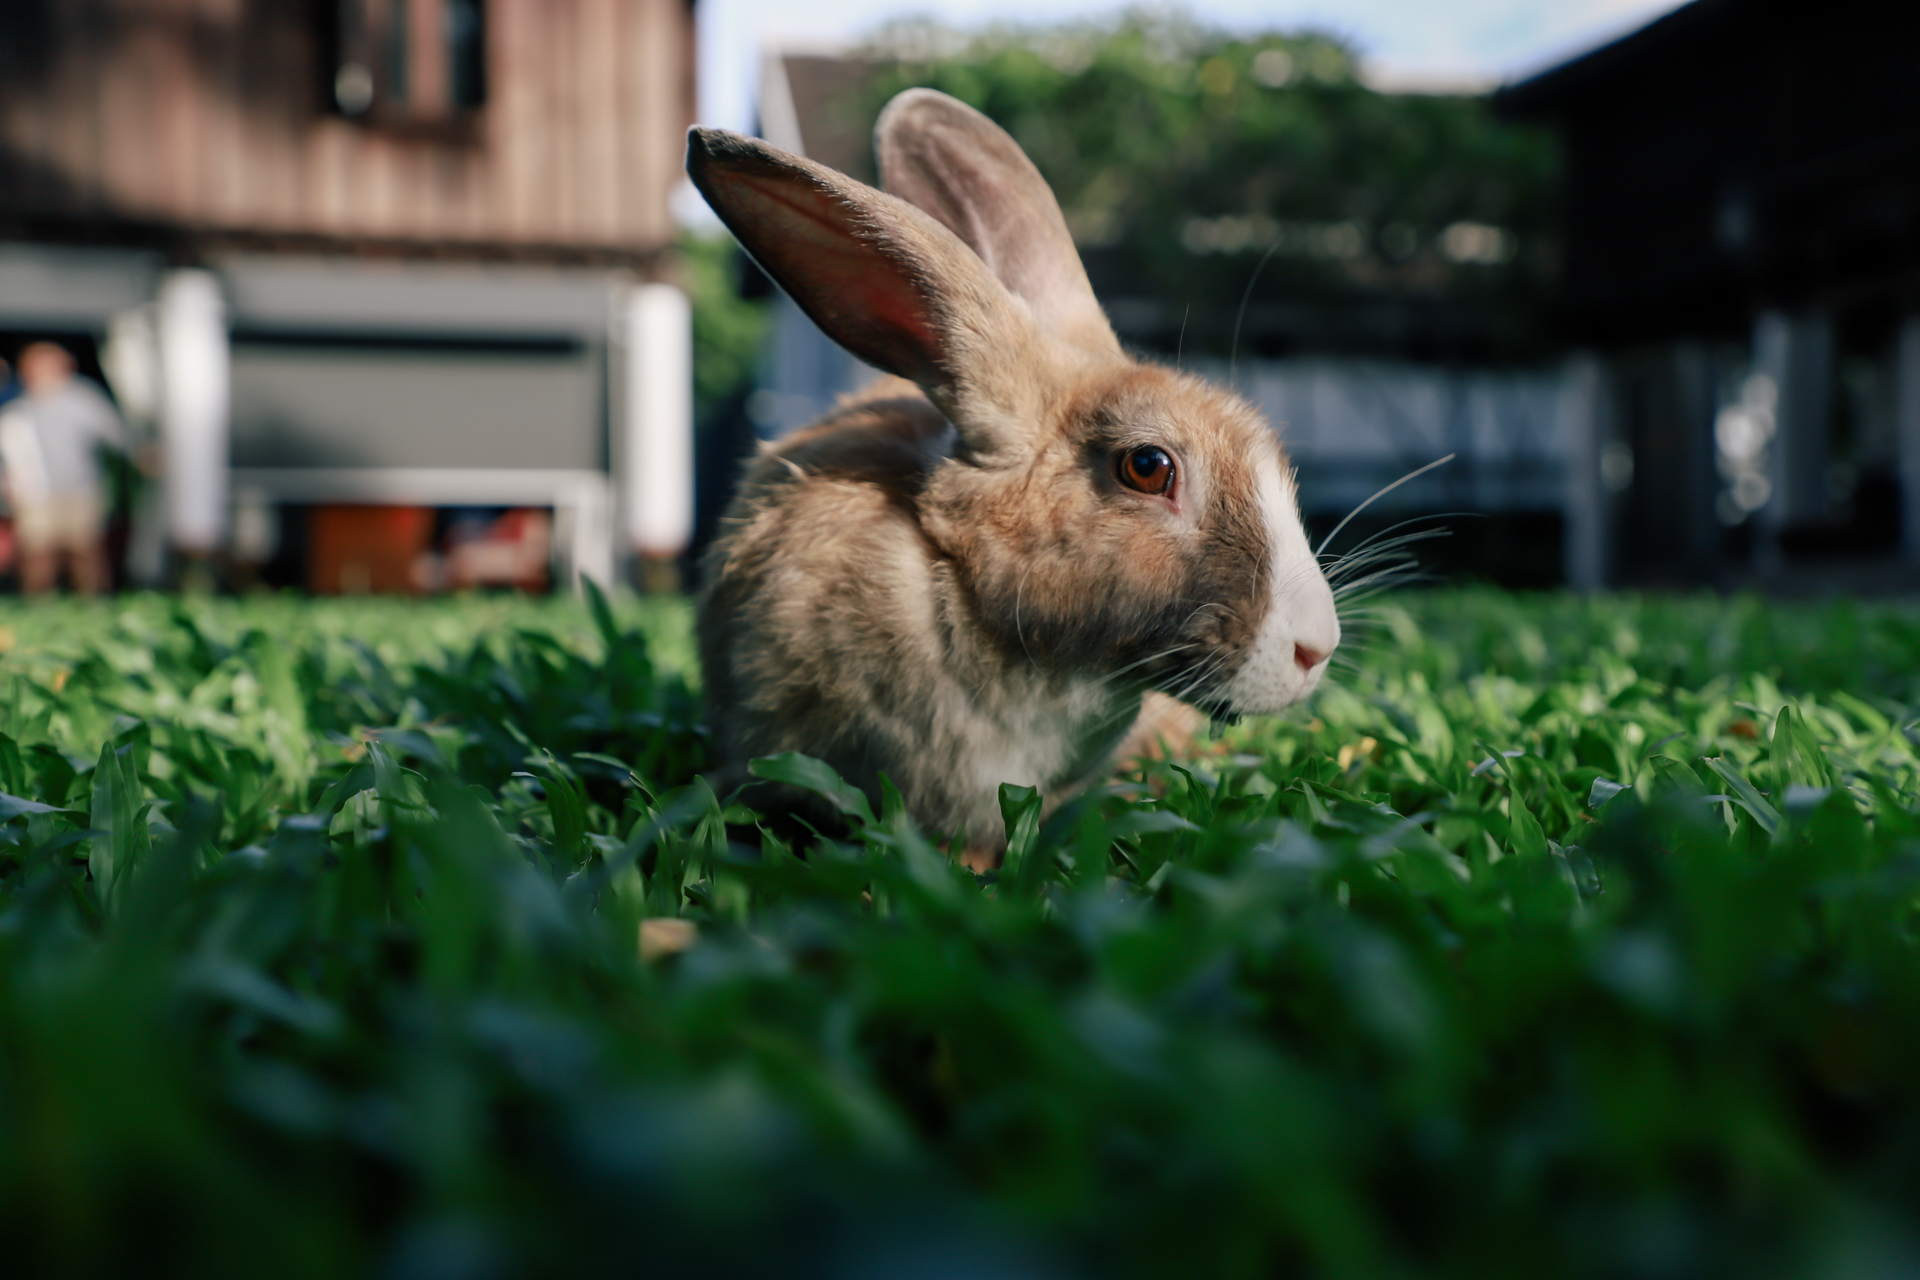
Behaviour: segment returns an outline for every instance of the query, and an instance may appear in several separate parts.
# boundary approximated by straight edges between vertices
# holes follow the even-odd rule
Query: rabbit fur
[[[1178,697],[1220,715],[1275,713],[1313,691],[1341,634],[1332,595],[1300,523],[1291,468],[1272,428],[1243,399],[1203,380],[1126,356],[1096,301],[1051,189],[1011,137],[974,109],[931,90],[908,90],[889,103],[874,132],[884,192],[752,138],[697,127],[689,133],[688,173],[746,249],[826,333],[888,375],[751,462],[705,563],[698,629],[720,786],[744,783],[751,758],[793,750],[820,758],[875,798],[885,774],[923,828],[990,852],[1004,845],[998,784],[1038,786],[1051,805],[1104,776],[1114,755],[1179,722]],[[778,787],[755,799],[808,810],[806,796]]]

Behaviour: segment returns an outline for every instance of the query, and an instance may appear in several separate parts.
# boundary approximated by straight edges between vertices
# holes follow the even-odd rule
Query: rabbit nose
[[[1303,672],[1309,672],[1328,658],[1327,653],[1317,651],[1304,644],[1296,643],[1294,647],[1294,658],[1296,663]]]

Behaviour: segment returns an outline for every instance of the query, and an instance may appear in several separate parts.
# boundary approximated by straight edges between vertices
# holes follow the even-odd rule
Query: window
[[[435,122],[453,120],[484,104],[486,92],[485,22],[482,0],[340,0],[329,8],[335,25],[328,43],[336,52],[333,70],[333,105],[342,115],[377,123]]]

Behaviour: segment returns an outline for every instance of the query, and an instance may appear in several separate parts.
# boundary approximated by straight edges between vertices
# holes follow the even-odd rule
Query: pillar
[[[1775,395],[1775,429],[1770,448],[1771,497],[1759,510],[1761,567],[1767,571],[1779,568],[1779,535],[1790,526],[1824,521],[1829,515],[1830,410],[1833,337],[1830,319],[1821,313],[1794,315],[1771,310],[1757,318],[1753,344],[1753,371],[1772,381]]]
[[[622,529],[628,549],[640,557],[643,577],[649,585],[665,585],[671,562],[687,548],[692,534],[694,489],[691,309],[686,295],[673,285],[649,283],[625,288],[620,303],[621,363],[618,466]]]
[[[1900,493],[1902,554],[1909,564],[1920,565],[1920,314],[1906,317],[1899,331],[1894,352],[1894,406],[1898,478]]]
[[[1602,449],[1611,435],[1604,372],[1599,356],[1583,351],[1569,360],[1563,373],[1560,410],[1564,448],[1564,573],[1567,585],[1577,590],[1594,591],[1607,585],[1609,574],[1610,520],[1611,496],[1601,474]]]
[[[159,412],[163,457],[166,530],[175,549],[201,557],[219,551],[225,540],[228,498],[228,417],[230,394],[230,354],[223,299],[217,278],[203,269],[171,271],[162,282],[158,302],[159,353],[161,370]]]

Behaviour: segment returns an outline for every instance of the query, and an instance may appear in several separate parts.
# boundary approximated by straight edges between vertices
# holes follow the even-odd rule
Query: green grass
[[[955,867],[883,801],[879,813],[797,758],[763,767],[813,782],[849,810],[853,838],[788,849],[704,786],[687,610],[682,604],[169,602],[13,608],[0,625],[0,1224],[12,1273],[495,1276],[617,1273],[785,1275],[1883,1276],[1920,1267],[1920,917],[1920,612],[1899,606],[1783,607],[1748,600],[1519,598],[1464,590],[1388,601],[1355,666],[1297,716],[1244,727],[1040,821],[1033,797],[1008,788],[1010,860],[990,882]]]

